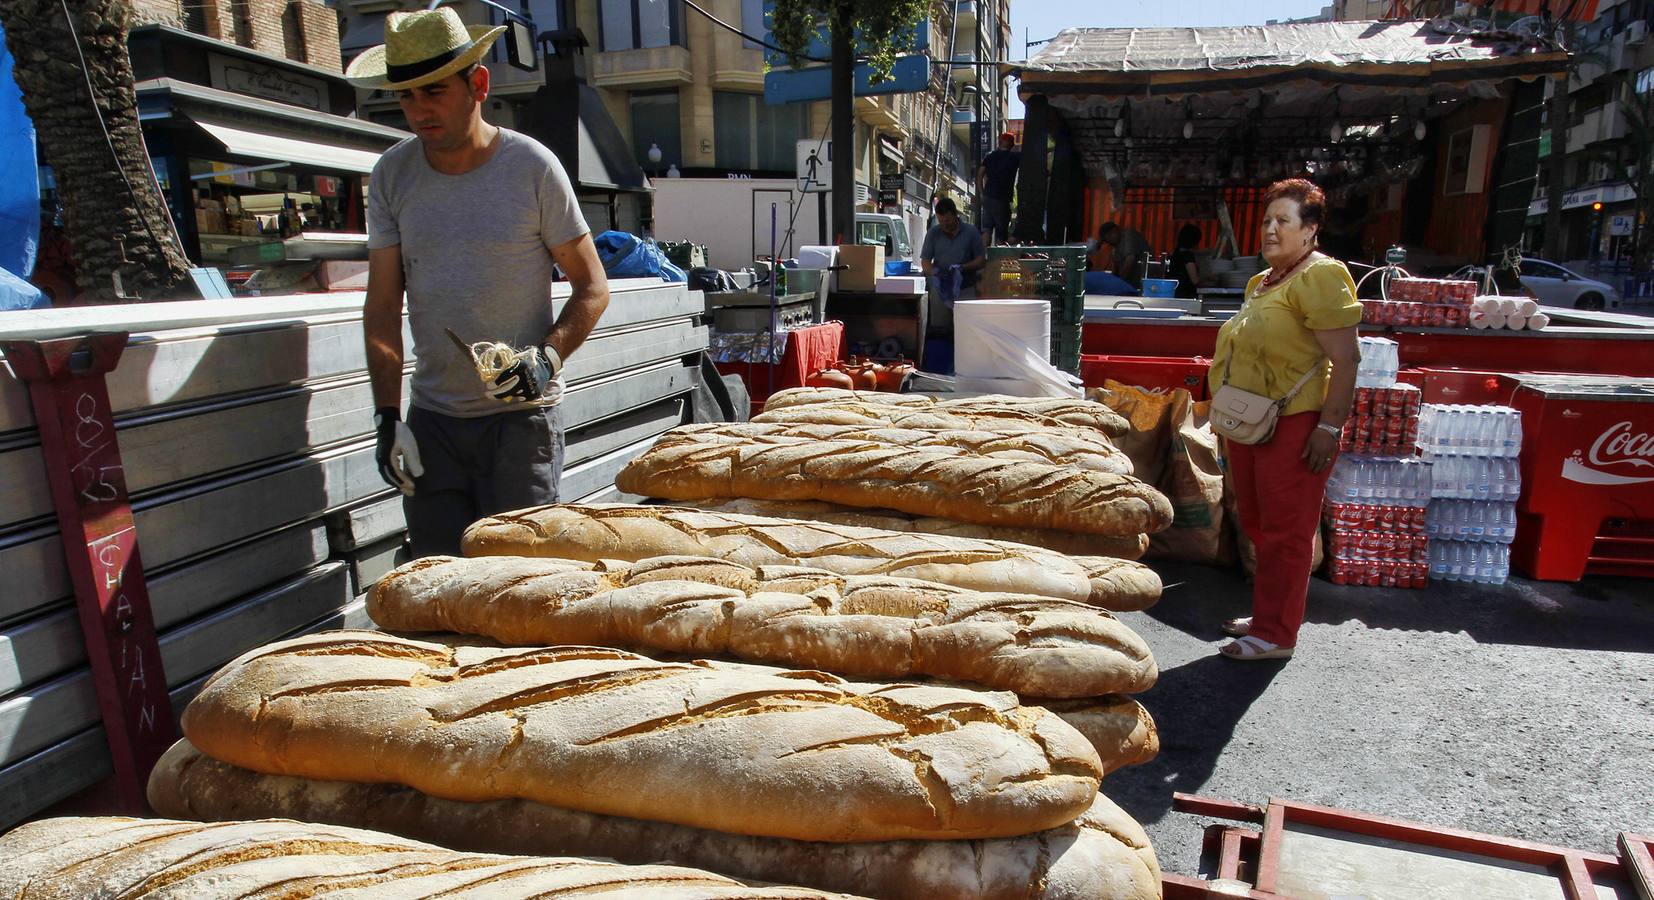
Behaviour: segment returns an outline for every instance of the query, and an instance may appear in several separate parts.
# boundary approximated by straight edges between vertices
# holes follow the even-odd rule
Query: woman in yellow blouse
[[[1291,657],[1303,617],[1322,500],[1344,423],[1351,412],[1359,360],[1357,327],[1362,315],[1354,284],[1345,265],[1316,251],[1316,238],[1326,211],[1323,192],[1307,180],[1292,179],[1273,184],[1266,195],[1266,210],[1261,229],[1262,254],[1270,268],[1250,280],[1242,309],[1220,329],[1209,378],[1214,393],[1223,383],[1276,399],[1286,397],[1304,374],[1317,371],[1285,406],[1271,440],[1258,445],[1227,444],[1226,454],[1242,528],[1256,547],[1257,563],[1251,616],[1225,621],[1223,631],[1238,638],[1220,649],[1225,656],[1243,661]]]

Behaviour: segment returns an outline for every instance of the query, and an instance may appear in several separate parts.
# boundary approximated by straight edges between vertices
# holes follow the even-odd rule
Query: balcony
[[[974,42],[975,35],[980,26],[978,15],[978,3],[973,0],[958,0],[955,5],[955,14],[957,19],[958,43]]]
[[[951,111],[951,123],[954,135],[962,141],[969,141],[973,124],[977,121],[977,115],[975,110],[971,108],[956,108]]]
[[[901,123],[892,97],[869,97],[856,98],[855,113],[857,118],[875,127],[899,128]]]
[[[666,47],[599,52],[593,54],[591,85],[602,88],[633,89],[667,87],[693,83],[690,52],[686,47],[671,45]]]
[[[970,65],[955,65],[951,67],[951,80],[955,85],[968,84],[976,84],[978,77],[978,69],[975,63],[977,59],[973,40],[970,50],[960,46],[951,58]]]
[[[1580,123],[1568,129],[1566,151],[1571,154],[1598,142],[1621,139],[1627,136],[1628,128],[1624,117],[1621,113],[1619,101],[1614,101],[1585,113]]]

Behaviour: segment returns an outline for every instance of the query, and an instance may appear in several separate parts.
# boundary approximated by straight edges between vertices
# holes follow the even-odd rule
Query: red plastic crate
[[[1177,388],[1188,389],[1195,400],[1210,399],[1206,381],[1211,360],[1200,357],[1168,357],[1113,355],[1082,355],[1080,373],[1085,386],[1100,387],[1108,379],[1158,392],[1168,392]]]

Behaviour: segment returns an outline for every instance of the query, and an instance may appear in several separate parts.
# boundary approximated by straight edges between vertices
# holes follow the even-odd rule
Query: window
[[[307,53],[304,30],[298,2],[289,2],[282,14],[283,39],[285,54],[288,59],[303,62],[307,61]]]
[[[760,94],[729,92],[714,92],[715,163],[719,167],[733,170],[791,172],[796,164],[796,141],[807,137],[808,104],[765,105]]]
[[[681,125],[679,113],[679,96],[676,90],[647,92],[634,92],[629,97],[635,158],[650,176],[663,176],[669,167],[675,165],[682,167],[681,144]],[[659,147],[662,159],[658,163],[649,159],[649,152],[651,145]]]
[[[231,0],[232,25],[234,42],[242,46],[249,47],[253,46],[252,35],[252,30],[248,0]]]
[[[765,36],[768,30],[765,11],[766,0],[742,0],[742,30],[745,34],[761,38]],[[759,43],[743,38],[743,47],[751,49],[762,49]]]
[[[609,51],[650,48],[684,44],[680,5],[676,0],[600,0],[600,25],[602,50]]]

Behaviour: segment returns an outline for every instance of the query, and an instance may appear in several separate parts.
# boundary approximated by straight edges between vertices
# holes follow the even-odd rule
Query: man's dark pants
[[[997,243],[1003,243],[1008,240],[1011,230],[1011,204],[1009,200],[983,196],[982,201],[981,231],[986,241]]]
[[[413,557],[460,554],[460,539],[465,528],[480,518],[507,511],[556,502],[565,446],[559,408],[553,407],[467,418],[452,417],[412,406],[407,421],[417,443],[425,474],[415,480],[415,493],[403,501]]]

